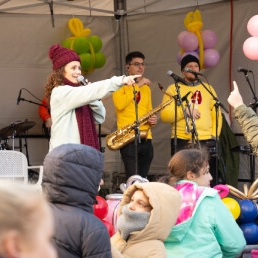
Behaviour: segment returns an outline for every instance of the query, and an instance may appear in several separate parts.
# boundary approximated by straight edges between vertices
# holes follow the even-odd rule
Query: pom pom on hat
[[[198,58],[194,56],[189,54],[190,55],[187,55],[184,57],[183,58],[181,61],[181,71],[183,70],[188,63],[192,62],[196,62],[198,65],[200,69],[200,64]]]
[[[51,46],[49,50],[49,57],[52,61],[53,65],[53,70],[56,70],[69,63],[73,61],[77,61],[81,62],[80,58],[76,52],[74,51],[63,47],[58,44],[55,44]]]

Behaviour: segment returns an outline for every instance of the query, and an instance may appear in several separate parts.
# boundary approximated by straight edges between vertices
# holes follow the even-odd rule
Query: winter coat
[[[191,217],[174,226],[169,236],[165,241],[165,245],[167,252],[167,257],[170,258],[178,257],[183,258],[235,258],[241,251],[244,247],[246,243],[242,230],[240,229],[229,210],[221,200],[216,189],[205,187],[198,187],[202,188],[202,192],[197,201]],[[181,207],[185,207],[187,204],[184,200]],[[197,184],[189,180],[189,184]],[[178,183],[185,183],[186,179],[182,181]],[[188,193],[189,197],[192,193]]]
[[[43,190],[51,203],[51,207],[54,215],[55,223],[54,243],[58,252],[59,258],[77,258],[81,257],[102,258],[111,258],[110,237],[105,225],[93,213],[93,209],[104,166],[104,157],[102,153],[89,146],[78,144],[65,144],[57,147],[47,154],[44,161]]]
[[[258,119],[257,115],[251,107],[248,107],[244,105],[241,105],[235,109],[234,108],[234,112],[235,118],[241,127],[244,135],[251,146],[252,150],[255,154],[257,158],[258,156]]]
[[[126,241],[122,238],[119,232],[112,236],[111,240],[112,254],[112,258],[127,258],[131,257],[136,258],[165,258],[166,254],[163,241],[165,240],[172,228],[177,218],[181,204],[181,197],[177,190],[166,184],[158,182],[149,182],[145,183],[137,183],[130,186],[125,192],[120,204],[118,214],[121,214],[123,206],[129,203],[134,192],[138,189],[142,189],[145,194],[149,199],[150,204],[152,207],[149,222],[143,230],[137,231],[131,233],[128,240]]]

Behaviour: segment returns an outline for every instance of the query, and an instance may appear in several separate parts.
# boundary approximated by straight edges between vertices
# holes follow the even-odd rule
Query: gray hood
[[[103,173],[104,165],[104,154],[89,146],[80,144],[65,144],[57,147],[47,154],[44,161],[44,169],[42,186],[45,193],[50,202],[56,204],[62,204],[81,208],[89,212],[93,213],[93,206],[96,201],[96,195],[98,195],[98,188]]]

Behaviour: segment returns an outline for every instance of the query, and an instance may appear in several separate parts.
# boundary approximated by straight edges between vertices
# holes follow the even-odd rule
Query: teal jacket
[[[226,258],[231,258],[236,257],[236,255],[240,253],[246,244],[246,242],[242,231],[234,219],[229,210],[221,200],[216,190],[204,187],[206,188],[202,193],[197,202],[192,217],[174,226],[169,236],[165,241],[165,246],[168,258],[190,258],[217,258],[221,257]]]

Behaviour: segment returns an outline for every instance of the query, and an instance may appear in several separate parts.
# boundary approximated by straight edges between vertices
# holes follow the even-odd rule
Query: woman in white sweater
[[[53,65],[53,70],[49,76],[45,88],[45,96],[50,106],[52,122],[50,143],[49,150],[50,150],[62,144],[71,143],[86,144],[99,150],[100,148],[96,130],[96,124],[100,124],[104,122],[106,113],[105,107],[100,99],[119,89],[122,85],[126,84],[131,85],[135,82],[133,79],[141,75],[112,77],[112,78],[93,83],[87,84],[87,81],[81,80],[81,64],[80,57],[73,51],[56,44],[49,48],[49,57],[52,61]]]

